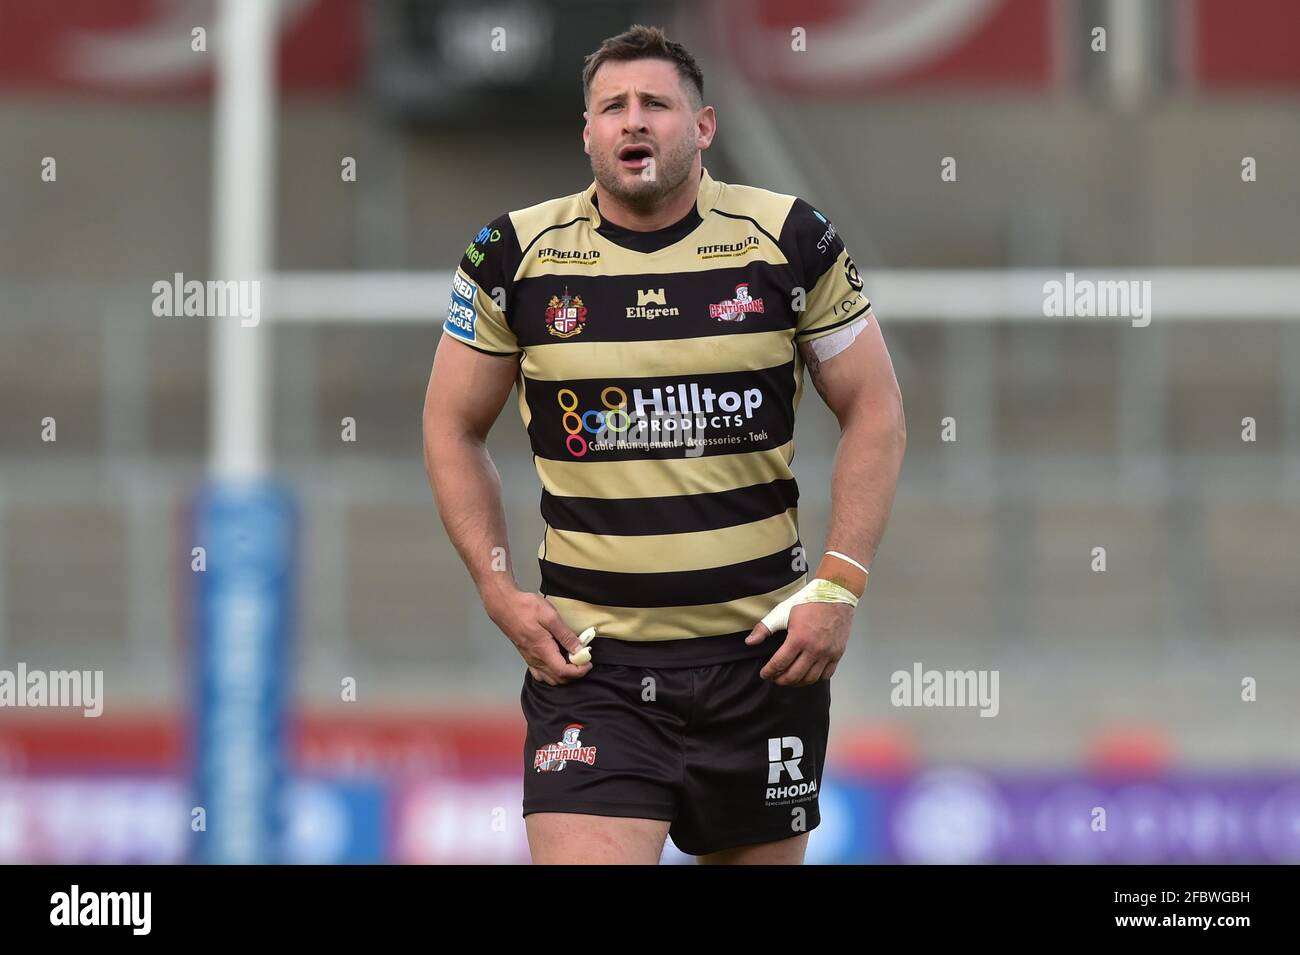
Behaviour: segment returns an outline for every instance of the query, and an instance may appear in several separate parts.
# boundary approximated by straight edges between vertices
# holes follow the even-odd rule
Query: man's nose
[[[646,129],[643,119],[643,110],[637,105],[631,105],[625,112],[625,129],[629,131],[637,131]]]

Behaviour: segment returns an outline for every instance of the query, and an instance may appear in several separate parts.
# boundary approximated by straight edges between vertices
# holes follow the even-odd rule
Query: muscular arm
[[[799,346],[813,385],[840,422],[841,434],[833,466],[831,524],[825,549],[846,554],[865,566],[870,564],[881,541],[892,504],[906,444],[906,431],[902,400],[891,361],[876,319],[869,311],[868,326],[848,348],[821,363],[808,342]],[[845,563],[825,557],[818,574],[856,590],[845,576]]]
[[[517,590],[510,558],[506,522],[502,500],[500,476],[486,448],[486,438],[506,400],[518,374],[518,360],[482,353],[444,333],[435,357],[424,404],[423,425],[425,467],[443,523],[487,607],[506,594]],[[500,559],[493,558],[496,547],[502,548]]]

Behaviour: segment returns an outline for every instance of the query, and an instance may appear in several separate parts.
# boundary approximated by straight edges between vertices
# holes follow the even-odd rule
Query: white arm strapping
[[[860,333],[866,329],[868,323],[864,317],[859,317],[843,328],[832,333],[816,339],[809,343],[818,360],[824,362],[849,347]],[[873,314],[868,310],[867,315]]]

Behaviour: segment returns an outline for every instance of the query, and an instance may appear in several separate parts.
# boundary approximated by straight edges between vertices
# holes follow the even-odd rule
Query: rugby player
[[[829,723],[830,685],[887,520],[905,448],[905,419],[893,367],[857,270],[829,217],[798,197],[714,180],[701,162],[717,128],[694,57],[657,28],[638,26],[605,41],[585,62],[583,138],[595,179],[584,191],[498,216],[474,237],[458,267],[424,406],[425,459],[439,512],[492,620],[514,644],[527,666],[520,698],[526,722],[523,811],[532,858],[537,863],[655,863],[667,838],[704,863],[801,863],[818,811]],[[542,487],[541,591],[521,591],[513,575],[498,475],[484,442],[514,385]],[[842,427],[831,480],[831,525],[824,552],[807,557],[798,532],[792,432],[805,372]],[[597,635],[588,648],[578,638],[592,628]]]

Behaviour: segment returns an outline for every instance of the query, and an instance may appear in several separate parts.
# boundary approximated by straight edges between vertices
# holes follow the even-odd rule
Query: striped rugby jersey
[[[758,188],[717,182],[703,169],[695,207],[680,221],[656,232],[634,232],[601,220],[594,181],[585,191],[502,215],[477,233],[456,271],[444,332],[475,349],[518,362],[517,399],[543,489],[541,510],[547,527],[539,551],[541,591],[575,632],[596,626],[595,662],[652,666],[698,666],[762,655],[765,647],[746,647],[742,640],[769,609],[804,585],[807,565],[797,529],[798,488],[792,472],[794,416],[803,391],[803,363],[796,345],[834,332],[870,310],[857,270],[833,224],[804,200]]]

